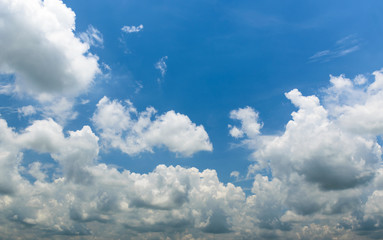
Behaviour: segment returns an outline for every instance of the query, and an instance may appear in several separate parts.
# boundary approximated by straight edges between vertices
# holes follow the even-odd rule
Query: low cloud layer
[[[196,228],[201,233],[224,233],[231,232],[231,222],[239,221],[232,212],[236,212],[245,202],[245,195],[241,189],[230,184],[226,186],[219,182],[217,174],[213,169],[200,172],[196,169],[159,165],[153,172],[146,174],[131,173],[127,170],[120,172],[116,168],[97,163],[98,149],[98,138],[87,125],[80,130],[68,133],[66,137],[61,126],[50,119],[37,121],[19,133],[14,132],[2,118],[0,124],[1,131],[0,140],[1,153],[0,158],[1,169],[0,200],[0,208],[2,225],[0,229],[3,239],[11,239],[16,236],[26,239],[56,238],[82,235],[86,236],[95,235],[101,238],[116,238],[120,235],[130,234],[140,239],[139,233],[157,236],[161,236],[163,230],[167,234],[176,236],[178,232],[189,231],[194,234]],[[27,167],[26,171],[21,171],[22,153],[25,149],[48,154],[58,165],[56,172],[61,177],[49,176],[45,173],[44,163],[34,162]],[[21,230],[17,232],[4,231],[19,225]]]
[[[381,71],[376,71],[374,81],[360,85],[344,76],[331,77],[331,86],[324,91],[322,102],[315,96],[305,96],[295,89],[285,95],[297,108],[281,135],[263,135],[258,113],[250,107],[235,110],[230,113],[233,122],[240,124],[230,126],[230,134],[253,151],[254,164],[249,167],[249,175],[254,176],[253,187],[250,194],[245,194],[240,187],[220,182],[215,170],[208,170],[160,165],[146,174],[139,174],[120,169],[98,162],[100,143],[119,148],[129,154],[137,154],[143,151],[151,151],[153,147],[165,146],[171,151],[186,155],[191,154],[198,150],[210,150],[211,146],[203,128],[195,125],[185,116],[171,111],[156,117],[154,108],[148,108],[140,114],[129,101],[124,103],[104,97],[98,104],[92,120],[100,133],[100,139],[89,126],[84,126],[81,130],[64,132],[63,127],[52,119],[38,120],[23,130],[16,131],[10,127],[4,119],[0,119],[0,219],[1,223],[0,231],[4,239],[12,239],[16,236],[26,239],[65,239],[77,236],[87,239],[118,239],[126,235],[133,239],[210,239],[217,237],[224,239],[326,239],[335,237],[339,239],[372,239],[382,235],[383,170],[381,166],[381,148],[377,139],[381,132],[379,125],[372,125],[365,122],[380,122],[380,115],[363,115],[353,123],[366,127],[364,133],[357,130],[344,122],[358,109],[373,108],[382,96],[380,87]],[[51,161],[40,162],[27,159],[29,151],[50,155]],[[192,139],[190,146],[176,139]],[[233,177],[238,177],[239,173],[233,172]]]

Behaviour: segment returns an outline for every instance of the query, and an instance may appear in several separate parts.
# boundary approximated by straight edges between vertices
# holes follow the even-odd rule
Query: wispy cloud
[[[36,112],[37,112],[35,107],[31,105],[27,105],[29,106],[24,106],[20,108],[17,109],[18,113],[23,116],[30,116],[36,114]]]
[[[101,64],[102,74],[104,78],[109,79],[110,79],[112,74],[112,70],[111,67],[107,64],[103,62]]]
[[[121,29],[122,33],[119,39],[121,45],[124,50],[124,53],[127,54],[131,54],[132,52],[129,48],[129,46],[126,40],[127,33],[128,34],[137,33],[143,30],[144,26],[141,24],[137,26],[123,26]]]
[[[167,66],[166,61],[168,58],[168,56],[166,56],[162,57],[155,65],[155,68],[159,70],[161,74],[161,78],[158,78],[157,81],[161,82],[161,79],[163,79],[165,75],[167,70]]]
[[[103,48],[103,37],[102,33],[91,25],[89,25],[87,30],[79,35],[80,39],[84,42],[89,44],[90,46],[99,47]]]
[[[138,26],[123,26],[121,30],[126,33],[134,33],[139,32],[145,27],[141,24]]]
[[[309,61],[312,62],[326,62],[332,60],[332,59],[341,57],[349,54],[358,50],[359,50],[360,46],[360,42],[358,38],[357,38],[355,34],[351,35],[349,35],[337,41],[336,42],[333,48],[320,51],[309,57]]]
[[[5,85],[0,85],[0,94],[9,95],[13,92],[14,92],[14,86],[11,84],[3,84]]]

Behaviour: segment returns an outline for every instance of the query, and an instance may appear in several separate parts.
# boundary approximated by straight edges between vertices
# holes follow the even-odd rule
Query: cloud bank
[[[110,147],[116,147],[129,154],[137,154],[143,151],[151,151],[153,147],[164,146],[171,151],[186,155],[192,154],[198,150],[211,150],[211,145],[202,127],[194,124],[185,116],[171,111],[156,117],[154,108],[148,108],[140,114],[129,101],[124,103],[104,97],[98,104],[92,120],[100,133],[100,139],[89,126],[84,126],[81,130],[64,132],[63,127],[52,119],[38,120],[23,130],[16,131],[10,127],[4,119],[0,120],[0,218],[2,239],[12,239],[16,236],[25,239],[64,239],[79,236],[85,239],[118,239],[126,235],[131,239],[211,239],[215,237],[222,239],[350,239],[372,239],[382,235],[383,170],[381,166],[381,149],[378,138],[382,131],[380,114],[366,114],[376,110],[383,98],[382,71],[376,71],[374,81],[360,85],[342,75],[337,77],[331,76],[331,85],[323,92],[322,103],[317,96],[305,96],[295,88],[285,95],[297,108],[281,135],[263,135],[258,113],[250,107],[234,110],[229,114],[233,121],[239,121],[239,126],[231,126],[230,134],[253,151],[254,164],[249,167],[249,174],[255,177],[251,194],[245,194],[240,187],[220,182],[215,170],[200,171],[195,168],[159,165],[151,172],[139,174],[124,170],[120,170],[99,161],[100,141]],[[51,162],[33,161],[25,165],[24,153],[31,151],[50,156]],[[190,144],[185,144],[181,140],[190,139]],[[233,171],[232,176],[237,178],[239,173]],[[355,119],[356,110],[361,114]]]
[[[141,175],[125,170],[121,172],[105,164],[99,164],[96,160],[99,152],[98,139],[89,126],[84,126],[80,131],[70,131],[66,137],[61,126],[51,119],[37,121],[19,133],[14,132],[7,124],[5,120],[0,119],[1,132],[0,141],[1,153],[0,157],[1,171],[0,193],[1,231],[3,239],[11,239],[17,236],[24,239],[47,238],[67,238],[71,236],[87,236],[96,235],[102,238],[128,234],[137,239],[141,238],[138,232],[149,235],[165,230],[168,234],[177,236],[177,232],[196,228],[205,233],[225,233],[231,231],[229,222],[238,220],[230,218],[233,214],[226,211],[238,211],[237,207],[230,210],[230,206],[241,205],[245,200],[245,196],[241,189],[231,184],[224,185],[219,181],[215,170],[207,170],[200,172],[196,169],[159,165],[153,172]],[[61,172],[60,177],[46,175],[43,163],[35,162],[26,167],[26,171],[21,171],[22,153],[25,149],[48,154],[58,164],[57,175]],[[15,229],[15,231],[6,231],[6,229]]]

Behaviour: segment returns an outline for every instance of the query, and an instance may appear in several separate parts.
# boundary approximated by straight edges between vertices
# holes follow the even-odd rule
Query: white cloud
[[[142,31],[144,27],[141,23],[139,26],[123,26],[121,30],[126,33],[134,33]]]
[[[184,235],[189,237],[213,233],[227,233],[236,228],[249,227],[239,214],[244,206],[246,197],[241,188],[229,184],[225,186],[218,180],[217,173],[213,170],[199,171],[195,168],[187,168],[159,165],[154,171],[147,174],[132,173],[126,170],[120,172],[115,168],[96,163],[98,152],[97,138],[87,126],[78,131],[70,131],[67,137],[63,134],[63,128],[51,119],[36,121],[23,131],[17,133],[7,126],[5,121],[0,118],[0,146],[1,150],[0,161],[2,174],[0,176],[0,218],[1,224],[0,232],[5,239],[18,237],[26,239],[46,237],[53,238],[62,235],[68,237],[82,235],[87,239],[91,234],[101,238],[118,239],[122,235],[137,235],[141,238],[148,234],[158,238],[167,236],[180,239]],[[36,180],[28,182],[20,173],[23,148],[49,154],[61,167],[51,181],[44,171],[42,162],[34,162],[28,166],[28,172]],[[19,227],[26,224],[30,225],[27,229]]]
[[[380,110],[380,107],[383,102],[383,72],[380,70],[373,73],[375,80],[370,84],[366,86],[357,82],[354,85],[351,80],[347,79],[349,83],[349,87],[342,87],[335,89],[332,87],[329,89],[334,97],[325,97],[326,103],[329,107],[332,115],[336,115],[339,126],[353,132],[361,135],[366,134],[379,135],[383,133],[383,115]],[[340,76],[339,78],[344,78],[344,76]],[[366,79],[361,81],[367,81]]]
[[[337,124],[329,119],[327,111],[319,103],[319,99],[314,96],[305,97],[297,90],[293,90],[285,95],[300,109],[292,114],[293,119],[286,126],[286,130],[284,134],[275,138],[272,142],[266,143],[265,148],[255,154],[255,158],[269,161],[274,173],[282,179],[290,177],[289,175],[296,172],[302,176],[308,181],[317,184],[321,189],[328,190],[353,188],[359,185],[364,184],[372,179],[374,175],[374,170],[379,164],[381,151],[379,146],[373,138],[367,138],[357,137],[352,134],[342,130]]]
[[[346,78],[343,74],[337,77],[333,77],[335,76],[330,75],[330,82],[333,86],[334,88],[338,89],[349,88],[353,86],[353,84],[350,79]]]
[[[86,31],[79,34],[79,38],[90,46],[101,47],[102,49],[103,45],[103,36],[99,30],[95,28],[91,25],[89,25],[87,30]]]
[[[332,53],[331,52],[330,50],[322,50],[324,51],[320,51],[316,53],[312,56],[308,59],[316,59],[327,56]]]
[[[353,79],[355,80],[353,80],[356,85],[362,85],[366,83],[367,81],[367,79],[364,75],[360,74],[358,75]]]
[[[232,137],[236,138],[240,138],[243,137],[244,134],[242,130],[241,130],[236,127],[229,124],[228,126],[230,130],[229,133]]]
[[[35,107],[31,106],[33,105],[27,105],[29,106],[24,106],[18,109],[18,113],[24,116],[28,116],[36,114],[37,111],[36,111]]]
[[[90,46],[74,36],[75,22],[75,13],[60,0],[47,0],[43,2],[39,0],[24,1],[20,0],[0,0],[0,21],[7,24],[0,24],[0,46],[2,50],[0,53],[0,69],[3,73],[16,74],[14,91],[21,93],[26,92],[38,97],[42,94],[46,95],[59,94],[75,95],[86,90],[93,80],[96,74],[100,72],[97,62],[98,58],[88,52]]]
[[[171,111],[159,116],[155,116],[156,110],[151,107],[140,113],[134,108],[131,102],[127,101],[125,107],[122,103],[115,100],[111,102],[107,97],[103,97],[97,105],[97,110],[92,118],[95,125],[100,131],[101,138],[106,145],[119,149],[125,153],[132,155],[147,151],[152,152],[154,147],[166,147],[171,151],[186,156],[190,156],[199,151],[212,151],[212,144],[210,143],[208,135],[202,126],[197,126],[185,115]]]
[[[230,173],[230,177],[235,177],[237,180],[240,174],[238,171],[234,171]]]
[[[47,153],[51,154],[52,158],[58,162],[62,167],[65,179],[69,181],[74,181],[78,183],[83,183],[91,181],[91,178],[86,167],[93,164],[98,154],[98,137],[96,137],[88,126],[84,126],[81,130],[75,132],[71,131],[68,132],[68,137],[64,137],[62,125],[61,126],[51,119],[46,120],[40,120],[36,121],[23,132],[20,134],[14,137],[15,144],[21,149],[30,149],[42,153]],[[32,173],[37,173],[37,166],[32,165],[31,169]]]
[[[161,74],[161,78],[163,79],[165,76],[167,70],[167,66],[166,61],[168,58],[168,56],[166,56],[162,57],[155,65],[155,68],[159,70]],[[162,80],[160,78],[159,77],[158,81]]]
[[[14,86],[11,84],[3,84],[5,85],[0,85],[0,94],[9,95],[11,95],[15,90],[14,91]]]
[[[51,118],[63,125],[65,125],[68,121],[76,119],[78,115],[78,112],[74,111],[73,108],[75,104],[74,100],[63,97],[61,98],[56,98],[50,101],[51,102],[38,103],[34,106],[30,105],[21,107],[17,109],[18,115],[26,117],[35,115],[36,116],[41,116],[45,118]],[[79,104],[86,104],[90,101],[82,99]]]
[[[0,45],[3,50],[0,54],[0,71],[11,76],[5,85],[1,87],[0,93],[24,95],[26,92],[39,101],[35,104],[18,109],[19,114],[26,116],[42,112],[43,117],[51,117],[62,123],[76,118],[77,113],[72,110],[77,95],[87,90],[96,74],[100,72],[97,62],[98,58],[88,52],[90,44],[102,44],[102,36],[97,29],[90,25],[86,33],[79,34],[85,39],[85,34],[88,38],[87,43],[83,43],[80,39],[75,37],[75,13],[60,0],[45,0],[17,1],[0,0],[1,11],[0,20],[8,24],[0,24],[0,34],[6,37],[0,39]]]
[[[0,118],[0,196],[8,194],[14,194],[17,190],[17,183],[22,179],[18,173],[18,166],[22,158],[22,156],[19,152],[14,140],[16,134],[8,126],[7,122]]]
[[[260,129],[262,128],[262,124],[258,123],[258,113],[253,110],[252,108],[248,107],[240,109],[231,111],[230,114],[230,118],[236,120],[240,120],[241,124],[241,128],[234,127],[230,125],[229,127],[230,129],[230,135],[236,138],[239,138],[244,136],[245,135],[249,137],[249,138],[253,138],[260,134]]]
[[[23,130],[16,130],[8,125],[4,119],[0,119],[0,235],[5,239],[66,239],[71,238],[94,239],[119,239],[123,236],[129,236],[133,239],[207,239],[211,238],[230,239],[327,239],[331,238],[348,239],[379,238],[382,233],[383,170],[381,166],[381,148],[377,139],[382,133],[382,117],[379,113],[383,97],[383,71],[375,71],[375,80],[369,84],[367,79],[351,81],[343,75],[330,77],[330,87],[323,91],[323,96],[321,100],[316,96],[305,96],[296,89],[286,93],[286,97],[297,107],[282,133],[277,135],[263,135],[258,113],[251,106],[231,111],[230,118],[238,122],[240,126],[230,126],[230,134],[254,151],[253,156],[256,161],[250,169],[255,176],[251,193],[247,197],[240,187],[220,182],[216,170],[189,168],[159,165],[151,172],[141,174],[115,168],[104,163],[109,159],[99,159],[99,139],[88,125],[76,131],[64,131],[63,125],[50,118],[35,121]],[[100,132],[100,139],[105,145],[120,149],[129,154],[136,154],[162,146],[181,155],[189,156],[201,150],[212,151],[212,146],[204,128],[195,124],[185,115],[170,111],[157,116],[155,109],[150,107],[139,113],[129,100],[124,103],[104,97],[98,104],[92,120]],[[51,107],[41,108],[47,116],[71,112],[73,102],[65,98],[56,98]],[[47,172],[47,164],[53,163],[30,158],[29,151],[50,156],[56,167]],[[26,114],[33,112],[34,107],[27,106],[19,112]],[[241,173],[234,171],[229,175],[237,179]]]
[[[230,131],[237,129],[231,136],[238,138],[254,151],[252,156],[256,162],[249,168],[249,173],[256,175],[252,191],[255,196],[249,196],[247,201],[251,203],[258,220],[259,234],[272,234],[268,229],[273,229],[274,238],[278,236],[275,229],[296,233],[302,239],[325,239],[329,237],[337,237],[341,239],[361,239],[357,232],[371,229],[367,236],[373,238],[382,233],[381,218],[381,209],[377,204],[381,199],[381,191],[383,187],[381,162],[382,151],[377,138],[383,133],[381,125],[382,119],[377,106],[381,106],[383,97],[382,71],[374,72],[375,80],[367,85],[367,79],[359,75],[356,77],[365,79],[352,81],[343,75],[330,77],[330,87],[323,91],[323,103],[315,96],[304,96],[296,89],[286,93],[286,97],[299,109],[292,114],[292,119],[287,123],[283,133],[278,135],[264,135],[259,132],[261,125],[254,110],[250,108],[239,109],[232,112],[231,119],[241,120],[241,126],[231,126]],[[250,123],[256,127],[253,134],[247,134],[245,129]],[[239,117],[239,112],[247,112]],[[268,176],[262,176],[266,171]],[[248,119],[247,123],[242,119]]]
[[[309,61],[312,62],[326,62],[332,60],[332,59],[341,57],[349,54],[358,50],[359,50],[360,46],[360,42],[356,35],[349,35],[337,41],[332,49],[323,50],[316,53],[310,57],[309,56]]]
[[[57,98],[50,102],[45,104],[42,109],[42,115],[47,118],[52,118],[54,119],[61,124],[65,124],[68,120],[73,120],[77,118],[78,114],[78,112],[74,111],[73,112],[74,100],[63,97],[61,98]]]
[[[370,129],[368,134],[361,134],[341,123],[341,117],[346,115],[344,109],[359,108],[355,101],[360,101],[362,107],[371,98],[375,100],[380,96],[380,73],[376,72],[374,82],[365,86],[355,85],[344,76],[332,77],[330,87],[324,92],[326,100],[322,104],[317,96],[304,96],[296,89],[286,93],[286,97],[298,108],[280,135],[262,135],[261,130],[262,125],[256,111],[249,107],[231,111],[230,118],[239,121],[241,136],[234,134],[254,151],[255,165],[262,165],[268,171],[256,171],[251,193],[247,197],[241,188],[229,183],[225,185],[219,181],[216,171],[159,165],[151,172],[140,174],[115,168],[99,161],[99,148],[98,139],[89,126],[84,126],[81,130],[64,132],[63,127],[52,119],[35,121],[24,130],[17,131],[7,125],[6,120],[0,119],[0,233],[4,239],[20,238],[25,239],[43,238],[56,239],[78,238],[89,239],[118,239],[122,236],[130,236],[134,239],[208,239],[213,236],[222,239],[297,239],[323,239],[334,237],[341,239],[360,239],[362,230],[366,239],[381,235],[383,177],[381,165],[381,150],[375,136],[380,134],[379,130]],[[203,128],[192,123],[187,116],[170,111],[158,116],[152,107],[140,113],[128,100],[124,103],[104,97],[99,103],[92,119],[101,132],[101,140],[117,147],[132,142],[136,144],[127,150],[132,152],[149,151],[152,147],[165,146],[172,151],[187,155],[203,148],[211,149],[211,145]],[[48,162],[42,162],[27,158],[26,150],[49,155],[57,165],[50,173],[46,170]],[[234,171],[230,175],[237,178],[241,173]],[[379,115],[372,115],[368,118],[379,119]],[[184,139],[191,139],[190,144],[184,144]],[[353,93],[357,98],[343,96]],[[365,118],[356,120],[362,123]]]
[[[35,179],[41,182],[45,181],[45,180],[47,177],[47,175],[43,172],[41,168],[42,168],[42,164],[39,162],[34,162],[29,165],[29,169],[28,173],[32,175]]]

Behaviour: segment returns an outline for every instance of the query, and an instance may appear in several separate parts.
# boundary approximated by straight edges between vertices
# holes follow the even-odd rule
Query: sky
[[[383,168],[382,164],[383,104],[383,30],[382,1],[298,1],[244,1],[94,0],[0,0],[0,239],[183,239],[379,239],[383,234]]]

